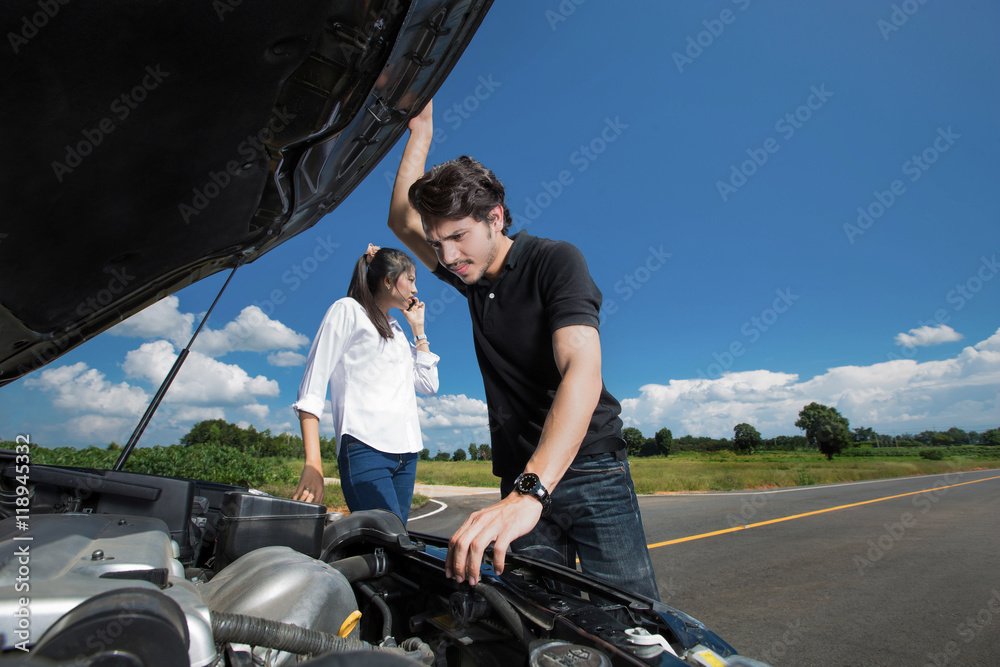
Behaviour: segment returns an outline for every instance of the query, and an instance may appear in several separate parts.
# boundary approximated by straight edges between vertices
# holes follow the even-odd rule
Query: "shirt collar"
[[[511,269],[515,268],[528,249],[537,238],[522,229],[511,237],[513,244],[509,251],[505,260],[506,266]]]
[[[509,237],[513,243],[508,252],[504,260],[503,269],[497,279],[498,281],[507,270],[515,269],[520,261],[527,251],[537,238],[531,235],[526,230],[522,230]],[[496,283],[490,281],[485,276],[476,282],[479,285],[490,286]]]

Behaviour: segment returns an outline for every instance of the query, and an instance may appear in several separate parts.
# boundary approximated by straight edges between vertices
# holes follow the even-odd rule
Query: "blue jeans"
[[[341,484],[345,499],[351,511],[382,509],[393,512],[406,523],[410,511],[414,489],[418,453],[394,454],[382,452],[373,448],[352,436],[345,434],[341,439],[338,462]]]
[[[532,531],[514,541],[510,547],[517,553],[575,568],[577,557],[583,572],[628,592],[638,593],[656,600],[660,600],[629,467],[625,454],[605,453],[577,457],[552,494],[552,508],[548,516],[543,516]],[[505,496],[513,490],[513,479],[502,479],[501,492]]]

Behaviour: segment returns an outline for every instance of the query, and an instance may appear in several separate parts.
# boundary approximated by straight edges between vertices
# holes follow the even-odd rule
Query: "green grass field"
[[[748,455],[737,455],[728,451],[706,453],[682,453],[666,457],[630,458],[631,470],[637,493],[642,494],[747,490],[776,488],[902,477],[979,469],[1000,468],[1000,450],[997,458],[986,459],[956,456],[939,461],[924,460],[914,450],[912,456],[890,456],[836,457],[832,462],[816,452],[765,452]],[[499,480],[493,476],[490,461],[459,462],[420,461],[417,468],[417,483],[423,484],[499,488]],[[339,484],[326,486],[325,504],[332,509],[347,511]],[[275,495],[290,497],[296,488],[292,485],[262,489]],[[324,475],[337,477],[336,463],[324,464]],[[418,506],[428,499],[417,495],[413,503]],[[301,468],[301,461],[290,464]]]

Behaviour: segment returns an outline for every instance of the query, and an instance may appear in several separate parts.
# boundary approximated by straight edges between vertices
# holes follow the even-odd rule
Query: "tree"
[[[471,442],[468,449],[469,460],[474,461],[478,460],[478,455],[479,451],[477,445]]]
[[[761,448],[762,444],[762,439],[760,434],[755,427],[746,423],[740,423],[734,427],[734,431],[733,448],[735,452],[748,454]]]
[[[632,427],[623,428],[622,435],[626,443],[627,453],[630,456],[637,456],[640,452],[646,440],[639,429]]]
[[[491,446],[488,444],[479,444],[479,451],[478,460],[485,461],[492,461],[492,455]]]
[[[980,443],[986,445],[1000,445],[1000,429],[991,429],[983,432],[980,436]]]
[[[466,450],[459,448],[453,454],[451,460],[457,462],[465,461],[467,457]]]
[[[654,436],[654,442],[657,449],[664,457],[669,456],[673,447],[673,439],[672,432],[666,428],[661,428]]]
[[[439,450],[437,454],[433,457],[432,461],[449,461],[451,458],[448,452],[443,451]]]
[[[645,438],[642,446],[639,452],[639,457],[649,457],[656,456],[659,452],[654,438]]]
[[[418,455],[418,460],[423,461],[429,461],[431,457],[430,458],[430,453],[428,448],[423,448]]]
[[[942,432],[935,432],[930,438],[930,443],[934,446],[950,446],[955,444],[954,439],[949,434]]]
[[[858,427],[853,430],[855,442],[868,442],[876,439],[875,431],[869,427]]]
[[[957,444],[971,444],[972,439],[969,433],[968,433],[962,429],[956,427],[952,427],[945,433]]]
[[[794,425],[806,432],[806,437],[810,446],[816,447],[830,460],[850,444],[852,437],[848,420],[844,417],[834,408],[813,402],[803,408],[799,414],[799,418]]]
[[[776,451],[793,451],[806,449],[808,446],[808,440],[802,435],[789,436],[781,435],[771,439],[769,449]]]

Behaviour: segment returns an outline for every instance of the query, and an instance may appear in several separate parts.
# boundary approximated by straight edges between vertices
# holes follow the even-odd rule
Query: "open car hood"
[[[0,167],[4,219],[0,231],[0,386],[40,367],[165,296],[217,272],[252,260],[310,227],[341,203],[401,137],[408,120],[434,93],[471,40],[492,0],[387,0],[272,2],[158,2],[119,0],[109,3],[15,0],[0,8],[11,46],[0,57],[6,100],[0,111],[9,156]]]

